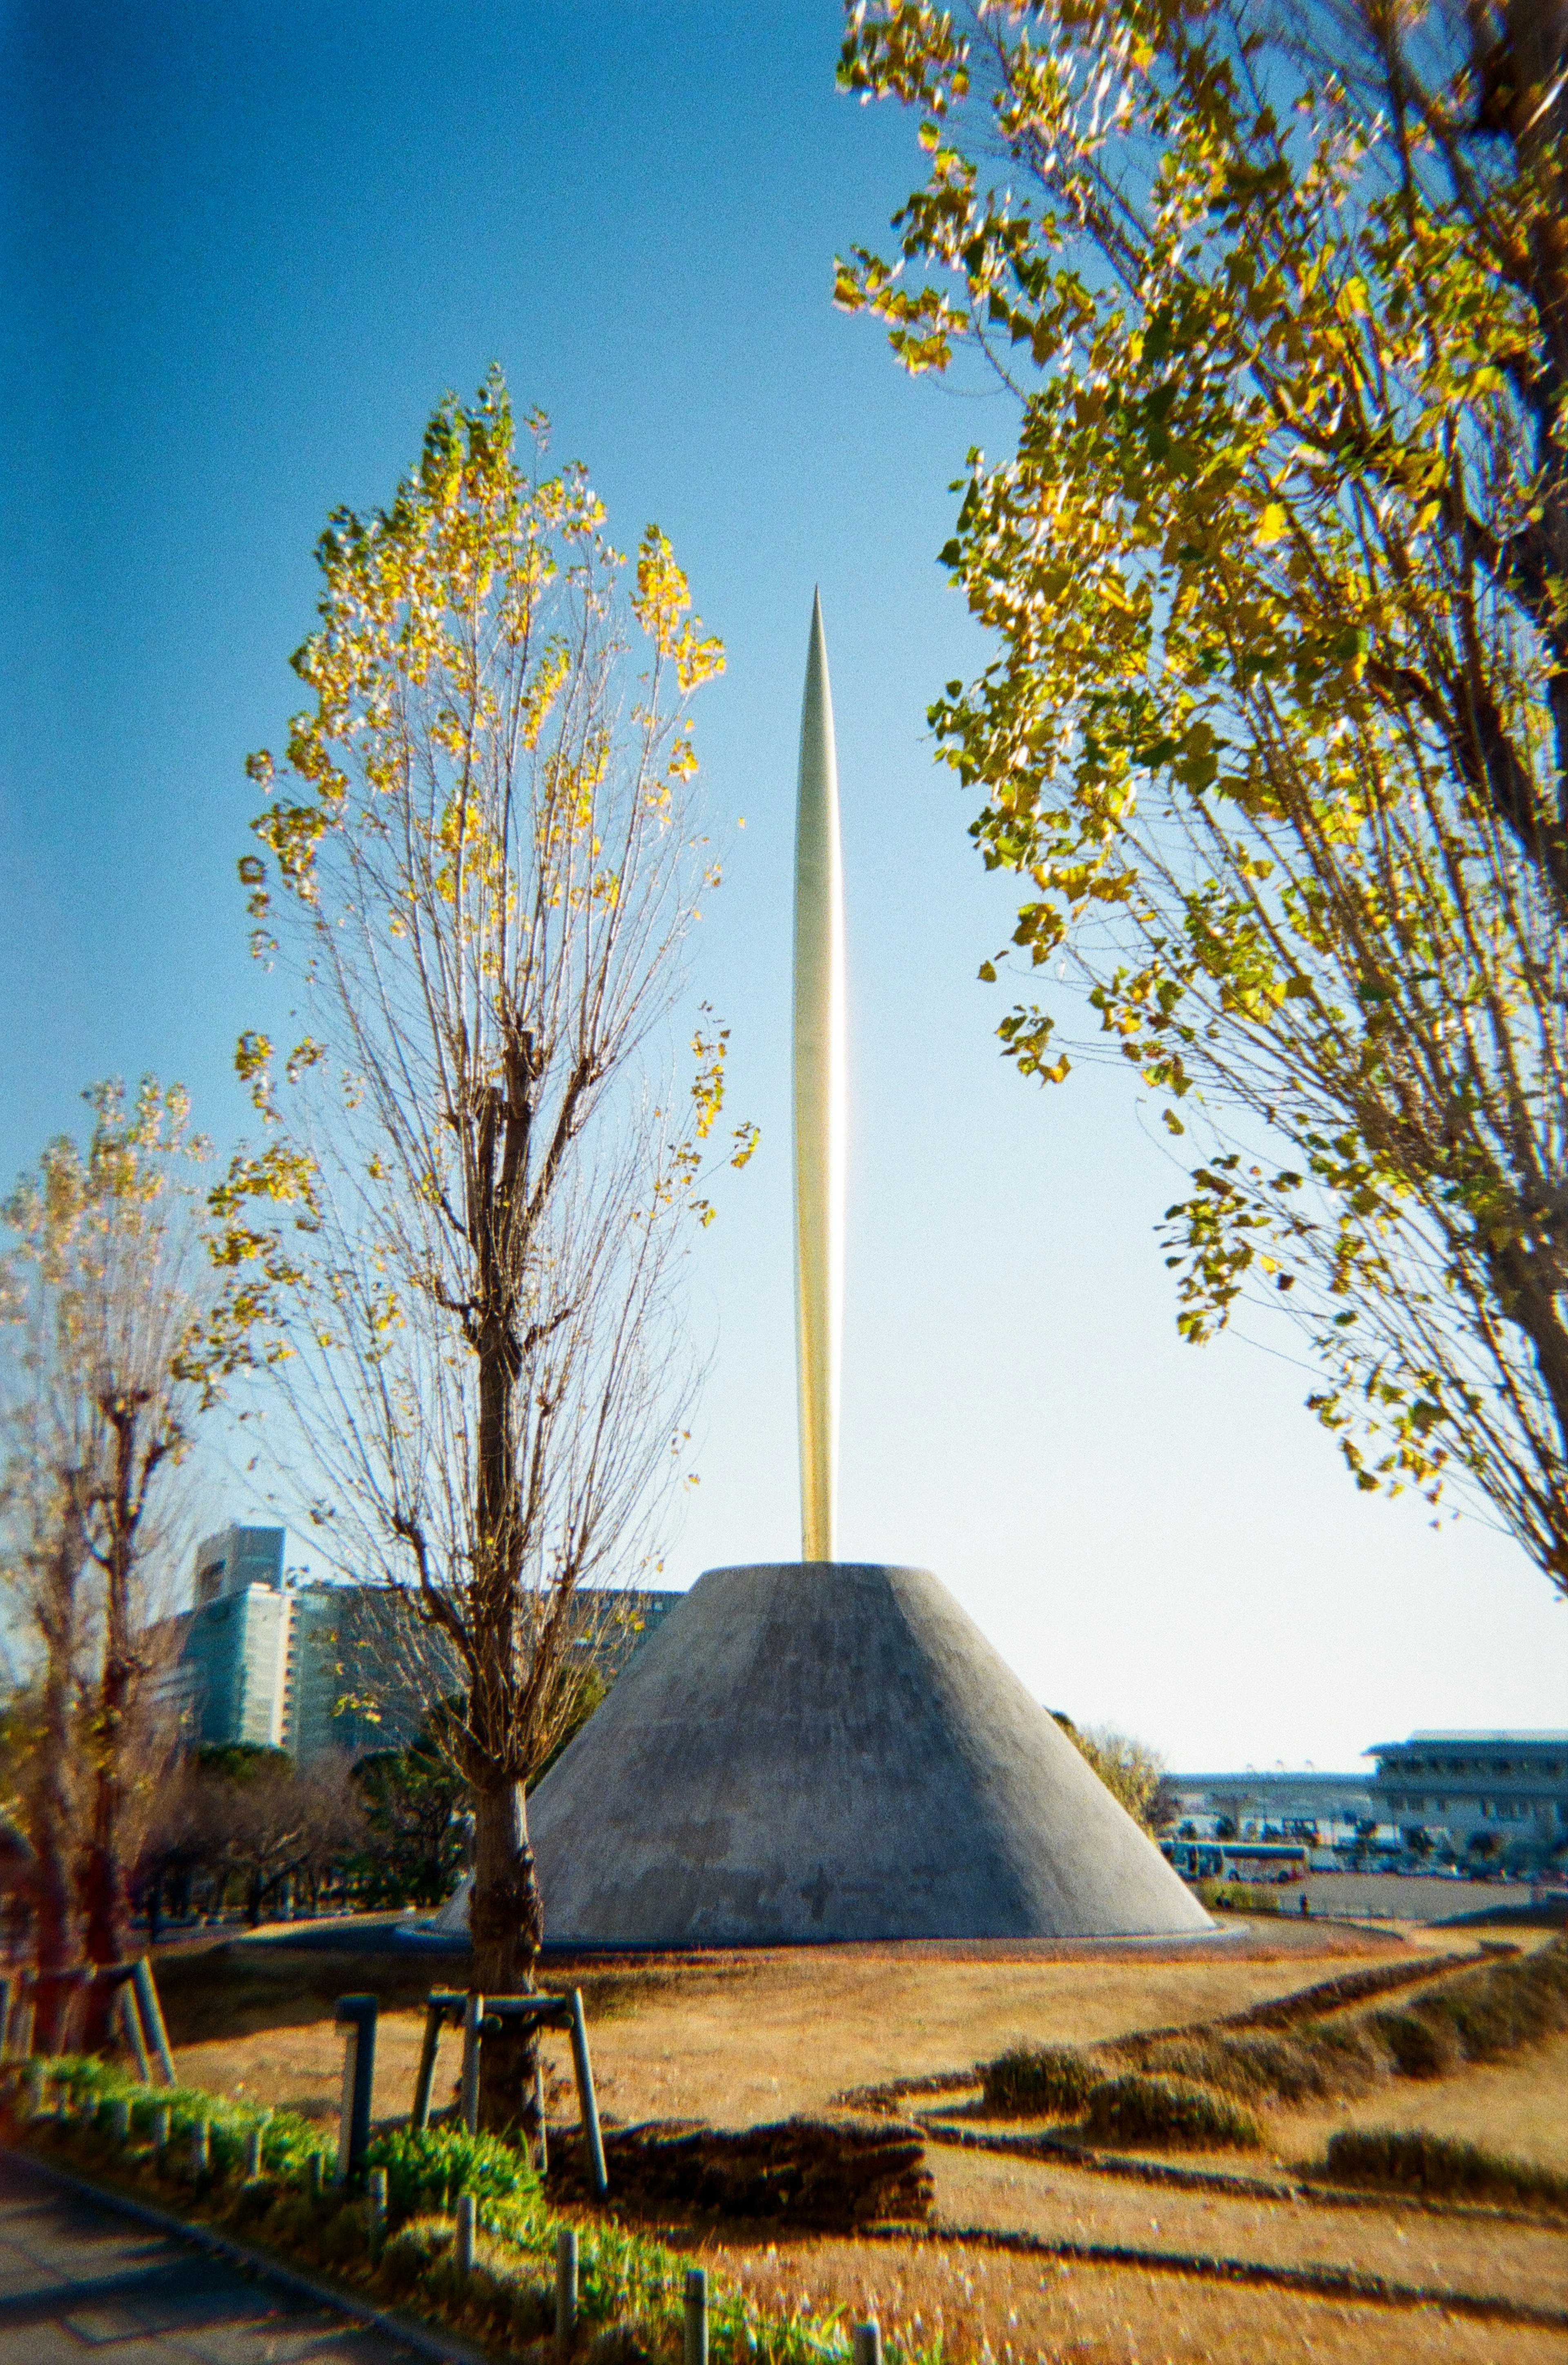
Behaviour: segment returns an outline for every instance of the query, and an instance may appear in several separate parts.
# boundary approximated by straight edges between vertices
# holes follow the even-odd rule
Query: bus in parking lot
[[[1257,1883],[1288,1883],[1305,1878],[1309,1867],[1308,1848],[1300,1841],[1280,1842],[1200,1840],[1184,1841],[1179,1839],[1161,1842],[1161,1852],[1184,1880],[1219,1878]]]

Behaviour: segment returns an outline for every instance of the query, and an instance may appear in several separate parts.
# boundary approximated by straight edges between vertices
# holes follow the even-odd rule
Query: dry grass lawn
[[[1281,2140],[1299,2159],[1319,2158],[1330,2135],[1344,2125],[1370,2125],[1418,2129],[1502,2151],[1568,2175],[1568,2037],[1563,2035],[1503,2062],[1473,2065],[1439,2080],[1394,2079],[1347,2106],[1311,2113],[1299,2112],[1279,2121]]]
[[[1458,2291],[1483,2291],[1568,2311],[1568,2232],[1550,2225],[1516,2225],[1473,2214],[1266,2201],[1147,2184],[1087,2169],[940,2149],[933,2157],[940,2218],[946,2225],[1005,2228],[1060,2240],[1249,2259],[1275,2266],[1348,2266],[1396,2282]]]
[[[938,2336],[954,2359],[992,2357],[999,2365],[1562,2365],[1563,2336],[1448,2315],[1434,2308],[1405,2309],[1351,2303],[1128,2269],[1066,2265],[1039,2257],[948,2246],[823,2241],[796,2247],[705,2245],[711,2266],[768,2303],[841,2306],[852,2321],[875,2313],[887,2334],[925,2343]]]
[[[1396,1942],[1316,1926],[1226,1940],[1204,1949],[1044,1950],[906,1946],[815,1948],[700,1956],[559,1974],[585,1986],[601,2110],[622,2122],[684,2116],[735,2126],[824,2108],[847,2088],[970,2066],[1020,2038],[1076,2043],[1229,2012],[1388,1955]],[[183,2074],[206,2086],[297,2109],[329,2106],[336,2095],[342,2042],[330,2017],[333,1993],[377,1985],[375,1957],[319,1956],[241,1945],[162,1972]],[[410,2006],[423,1984],[463,1983],[450,1958],[399,1965],[386,1996],[378,2042],[377,2109],[388,2114],[408,2108],[422,2019]],[[1453,1934],[1417,1936],[1425,1952],[1451,1949]],[[558,2071],[567,2068],[564,2040],[554,2049]]]
[[[967,2068],[1020,2039],[1075,2043],[1208,2019],[1408,1951],[1458,1952],[1467,1942],[1456,1932],[1372,1935],[1324,1926],[1253,1928],[1251,1935],[1194,1949],[844,1947],[586,1965],[560,1975],[585,1987],[601,2107],[610,2121],[690,2117],[734,2126],[828,2107],[848,2090]],[[951,2359],[1109,2365],[1261,2365],[1299,2358],[1336,2365],[1535,2365],[1568,2356],[1568,2338],[1417,2308],[1383,2307],[1133,2268],[1080,2264],[969,2244],[799,2239],[770,2245],[694,2227],[671,2230],[762,2300],[879,2315],[885,2329],[926,2343],[940,2333]],[[1084,2169],[933,2146],[941,2223],[1042,2238],[1249,2259],[1263,2266],[1345,2266],[1412,2285],[1568,2308],[1568,2231],[1483,2214],[1276,2202],[1151,2185]],[[423,2019],[416,2001],[426,1984],[462,1984],[459,1963],[241,1946],[170,1965],[163,1978],[182,2074],[195,2083],[322,2115],[337,2108],[342,2042],[330,2017],[335,1994],[373,1987],[383,1996],[375,2105],[389,2119],[408,2110]],[[1350,2119],[1423,2127],[1568,2166],[1568,2038],[1511,2061],[1433,2082],[1394,2079],[1349,2110],[1274,2118],[1279,2158],[1300,2164]],[[550,2040],[552,2116],[572,2112],[565,2043]],[[1209,2165],[1268,2174],[1269,2158],[1231,2155]],[[457,2039],[446,2038],[437,2094],[457,2072]]]

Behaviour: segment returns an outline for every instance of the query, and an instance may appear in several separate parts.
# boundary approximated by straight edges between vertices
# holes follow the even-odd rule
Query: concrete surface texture
[[[418,2351],[394,2337],[244,2273],[241,2269],[128,2220],[107,2207],[61,2191],[23,2158],[0,2155],[0,2365],[60,2365],[101,2352],[127,2365],[418,2365]]]
[[[710,1570],[671,1612],[529,1802],[550,1936],[558,1941],[629,1945],[1202,1933],[1213,1927],[1202,1908],[938,1580],[923,1570],[859,1564],[801,1563]]]
[[[1331,1871],[1309,1874],[1304,1881],[1282,1886],[1278,1891],[1284,1912],[1297,1911],[1300,1894],[1305,1891],[1312,1912],[1425,1922],[1463,1922],[1473,1919],[1526,1919],[1543,1924],[1554,1918],[1551,1905],[1532,1909],[1529,1882],[1465,1880],[1427,1876]],[[1557,1911],[1561,1919],[1568,1924],[1567,1895]]]

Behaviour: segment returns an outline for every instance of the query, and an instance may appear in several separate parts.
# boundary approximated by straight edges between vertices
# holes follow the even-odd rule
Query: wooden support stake
[[[487,1998],[476,1990],[465,1995],[431,1990],[428,1998],[426,2023],[410,2120],[413,2130],[428,2125],[439,2034],[445,2019],[462,2013],[463,2054],[459,2121],[471,2133],[477,2133],[483,2038],[511,2022],[522,2021],[538,2030],[547,2026],[563,2028],[569,2034],[580,2114],[591,2182],[598,2198],[608,2195],[608,2177],[580,1990],[566,1997],[537,1995]],[[537,2164],[543,2173],[548,2167],[542,2073],[536,2058],[534,2095],[539,2124]]]
[[[608,2177],[591,2069],[585,2017],[580,1990],[574,1988],[570,1995],[572,2046],[575,2076],[593,2189],[597,2196],[603,2199],[608,2193]]]
[[[473,2192],[465,2191],[457,2197],[455,2218],[455,2262],[457,2272],[464,2277],[471,2275],[474,2269],[476,2232],[476,2202]]]
[[[131,1965],[131,1979],[142,2025],[151,2052],[156,2057],[166,2084],[172,2088],[179,2082],[150,1959],[144,1956]]]
[[[684,2304],[683,2365],[708,2365],[708,2278],[705,2269],[695,2267],[688,2270],[685,2280]]]
[[[556,2236],[555,2342],[557,2365],[567,2365],[576,2337],[578,2300],[578,2238],[574,2227],[562,2227]]]
[[[428,2130],[439,2039],[445,2015],[432,1997],[427,2005],[426,2021],[409,2122],[410,2133]]]
[[[471,1991],[465,1999],[460,2113],[463,2125],[471,2135],[478,2132],[480,2081],[480,2052],[483,2023],[486,2012],[485,1997],[477,1991]]]
[[[447,2024],[465,2025],[467,2000],[463,1992],[430,1990],[427,1999],[426,2022],[409,2123],[411,2132],[424,2131],[429,2124],[441,2030]]]
[[[62,1982],[68,1990],[65,2004],[60,2018],[57,2051],[69,2056],[79,2051],[84,2030],[87,2000],[91,1986],[92,1973],[79,1969],[62,1975]]]
[[[874,2318],[865,2324],[855,2326],[853,2335],[853,2352],[854,2365],[882,2365],[882,2348],[879,2324]]]
[[[144,2034],[140,2008],[133,1979],[118,1984],[115,1997],[114,2014],[120,2022],[129,2045],[142,2083],[151,2085],[151,2076],[148,2047]]]
[[[345,2032],[337,2169],[337,2181],[344,2186],[357,2181],[370,2136],[378,2001],[375,1995],[353,1995],[339,1999],[334,2018]]]

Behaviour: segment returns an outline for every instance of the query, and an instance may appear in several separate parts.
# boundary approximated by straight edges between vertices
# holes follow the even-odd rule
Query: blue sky
[[[831,309],[833,253],[876,239],[919,172],[911,123],[835,94],[834,0],[741,7],[636,0],[358,0],[357,6],[10,4],[0,11],[6,439],[0,778],[0,1175],[77,1118],[79,1087],[106,1072],[177,1074],[220,1141],[243,1120],[230,1068],[234,1034],[263,1008],[233,877],[251,803],[243,756],[278,734],[297,688],[286,661],[311,623],[314,541],[333,505],[387,499],[443,389],[473,391],[492,359],[554,421],[554,452],[589,464],[623,547],[651,518],[669,532],[730,664],[698,712],[715,823],[746,817],[698,946],[696,985],[732,1026],[734,1103],[765,1135],[694,1261],[693,1313],[711,1350],[696,1491],[668,1574],[798,1552],[788,1208],[789,876],[796,732],[812,587],[821,582],[837,709],[852,990],[852,1163],[841,1550],[934,1566],[1050,1704],[1138,1731],[1182,1765],[1338,1763],[1415,1725],[1562,1724],[1568,1617],[1514,1547],[1479,1529],[1358,1498],[1301,1405],[1308,1375],[1238,1341],[1198,1352],[1179,1344],[1153,1226],[1181,1180],[1126,1074],[1089,1070],[1047,1094],[1004,1068],[991,1033],[1002,1004],[974,973],[1008,932],[1009,895],[969,848],[962,792],[931,760],[924,705],[982,646],[936,563],[967,447],[1006,444],[1011,413],[997,394],[907,383],[872,330]],[[259,1509],[238,1485],[215,1508],[226,1518]]]

